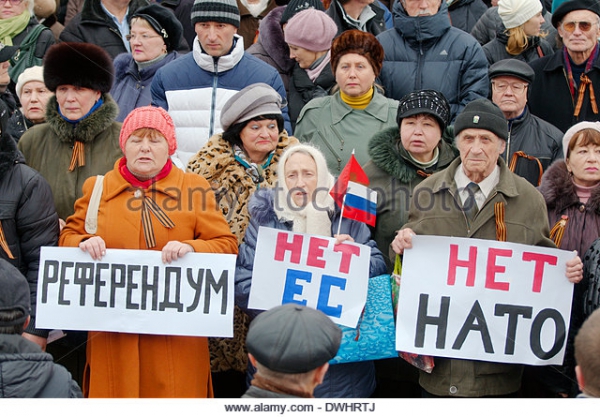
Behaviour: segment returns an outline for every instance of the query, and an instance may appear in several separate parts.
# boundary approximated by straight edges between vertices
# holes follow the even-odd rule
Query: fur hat
[[[568,151],[571,140],[576,134],[582,130],[587,129],[592,129],[600,132],[600,122],[594,122],[584,121],[574,125],[566,131],[564,135],[562,141],[563,153],[565,160],[567,157]]]
[[[253,355],[260,364],[272,371],[290,374],[307,373],[327,363],[336,356],[341,342],[342,331],[333,321],[322,312],[313,308],[293,303],[276,306],[258,315],[250,324],[246,340],[246,345],[249,353]]]
[[[169,155],[173,155],[177,148],[177,144],[174,123],[167,111],[159,107],[147,106],[135,108],[125,119],[122,126],[119,138],[119,143],[123,152],[125,152],[125,143],[137,129],[148,128],[159,131],[166,138],[169,148]]]
[[[578,10],[587,10],[592,12],[596,14],[600,17],[600,2],[597,0],[570,0],[564,2],[556,9],[552,15],[552,25],[557,29],[559,24],[567,14],[573,11]]]
[[[250,120],[255,117],[268,114],[282,114],[282,99],[278,92],[266,83],[256,83],[247,86],[229,98],[223,107],[220,117],[221,127],[226,132],[232,125]]]
[[[508,132],[507,121],[501,109],[491,101],[487,99],[477,99],[467,104],[463,110],[457,117],[454,126],[454,133],[456,137],[462,131],[469,128],[480,129],[484,129],[489,131],[506,141],[508,137]]]
[[[318,52],[330,50],[333,39],[337,35],[338,28],[335,22],[325,12],[314,9],[308,9],[300,12],[293,16],[289,21],[284,32],[285,42],[289,44],[303,48],[309,51]]]
[[[309,9],[314,9],[319,10],[324,12],[325,10],[321,0],[291,0],[287,5],[281,17],[280,22],[282,26],[290,20],[293,16],[301,11]]]
[[[109,92],[112,86],[114,77],[114,69],[112,59],[104,49],[94,44],[75,42],[61,42],[50,47],[45,56],[43,65],[44,69],[44,81],[49,90],[55,92],[59,85],[70,85],[87,88],[105,93]]]
[[[331,49],[331,67],[334,73],[341,57],[346,54],[353,53],[361,55],[367,58],[373,68],[376,78],[379,74],[383,64],[384,52],[383,48],[375,36],[369,33],[358,30],[347,30],[334,39]]]
[[[535,76],[533,69],[526,63],[520,60],[510,58],[512,59],[503,59],[491,65],[488,72],[490,80],[499,76],[510,76],[518,78],[530,84],[533,83]]]
[[[498,5],[498,13],[505,27],[509,29],[517,27],[523,24],[532,18],[538,13],[542,11],[542,5],[540,0],[499,0]]]
[[[9,321],[0,321],[0,327],[7,327],[24,324],[30,314],[30,292],[29,285],[26,279],[18,269],[6,260],[0,258],[0,311],[6,311],[19,310],[23,312],[23,316],[17,319]]]
[[[21,91],[25,84],[32,81],[38,81],[44,83],[43,70],[43,66],[34,66],[26,69],[19,75],[16,85],[16,93],[19,99],[21,99]]]
[[[207,22],[211,21],[230,24],[239,29],[240,23],[240,12],[236,0],[195,0],[192,8],[191,17],[192,24],[194,27],[197,22]]]
[[[450,116],[450,107],[448,102],[442,93],[434,90],[421,90],[407,94],[399,101],[397,117],[397,123],[400,125],[403,118],[420,114],[428,114],[434,116],[443,132],[449,122]]]
[[[158,34],[163,37],[168,52],[179,49],[180,40],[182,37],[183,29],[182,25],[171,10],[157,3],[154,3],[136,10],[130,17],[130,20],[137,17],[144,19],[153,29]]]

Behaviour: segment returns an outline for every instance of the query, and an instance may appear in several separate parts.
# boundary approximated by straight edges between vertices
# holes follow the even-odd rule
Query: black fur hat
[[[54,93],[59,85],[70,85],[87,88],[105,93],[109,92],[112,86],[114,77],[114,69],[111,57],[101,47],[87,43],[80,43],[62,42],[49,48],[44,59],[44,81],[48,89]]]

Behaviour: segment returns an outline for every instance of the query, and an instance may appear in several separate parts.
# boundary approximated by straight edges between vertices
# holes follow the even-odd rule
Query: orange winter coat
[[[207,338],[101,332],[89,332],[88,339],[86,368],[84,378],[84,395],[88,397],[213,397]],[[216,204],[215,198],[210,186],[204,178],[173,167],[170,173],[152,186],[154,199],[176,226],[167,230],[151,215],[157,244],[154,249],[159,250],[168,242],[175,240],[190,244],[196,252],[223,253],[237,254],[237,241]],[[141,195],[120,174],[118,160],[113,170],[107,173],[104,179],[103,191],[99,209],[97,235],[105,240],[107,248],[134,249],[147,249],[141,221]],[[74,214],[67,219],[67,224],[61,232],[59,245],[73,247],[92,235],[86,233],[84,226],[87,209],[96,178],[91,176],[83,185],[83,197],[76,201]]]

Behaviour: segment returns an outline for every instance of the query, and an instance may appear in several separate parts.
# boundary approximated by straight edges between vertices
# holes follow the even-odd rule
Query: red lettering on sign
[[[341,243],[343,244],[334,245],[334,252],[341,252],[342,255],[340,263],[339,272],[344,273],[348,273],[349,271],[352,255],[360,255],[360,247],[345,244]]]
[[[328,244],[328,240],[314,237],[311,237],[309,243],[309,247],[308,251],[306,265],[321,268],[325,268],[326,262],[322,257],[324,252],[324,248],[327,248]]]
[[[476,270],[477,250],[476,246],[469,247],[469,258],[466,260],[458,260],[458,245],[452,244],[450,247],[450,255],[448,273],[448,279],[447,281],[448,285],[455,285],[456,277],[456,271],[457,267],[463,267],[468,268],[467,275],[466,286],[474,286]]]
[[[538,253],[530,252],[524,252],[522,257],[523,261],[531,261],[535,262],[535,266],[534,273],[532,289],[533,292],[541,292],[542,283],[544,270],[544,266],[546,263],[553,266],[557,265],[558,258],[555,256]]]
[[[496,265],[496,257],[511,257],[513,252],[512,250],[508,249],[488,248],[488,258],[486,270],[486,279],[485,288],[504,291],[509,291],[509,282],[498,282],[495,280],[496,274],[500,273],[504,273],[506,271],[506,267],[501,265]]]
[[[277,244],[275,254],[275,261],[284,261],[285,252],[289,251],[291,252],[290,259],[291,263],[299,264],[302,252],[303,236],[301,235],[294,235],[292,242],[288,242],[287,238],[288,234],[286,233],[278,233],[277,238]]]

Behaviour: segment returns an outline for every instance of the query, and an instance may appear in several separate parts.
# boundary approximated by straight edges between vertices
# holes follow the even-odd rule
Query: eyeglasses
[[[500,92],[504,92],[510,87],[513,93],[517,93],[515,94],[521,93],[527,88],[528,84],[526,83],[516,83],[498,82],[492,81],[492,85],[496,91]]]
[[[24,0],[0,0],[0,4],[6,4],[4,3],[9,2],[13,5],[17,5],[21,4]]]
[[[161,36],[157,35],[139,34],[141,35],[133,34],[127,34],[126,37],[127,41],[134,41],[138,39],[143,42],[150,40],[148,39],[157,38],[161,38]]]
[[[576,22],[578,21],[574,21],[570,22],[564,22],[560,25],[564,30],[570,33],[574,32],[576,28],[577,25],[582,32],[587,32],[591,30],[593,25],[597,24],[599,22],[592,22],[584,21]]]

